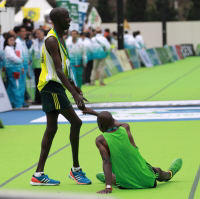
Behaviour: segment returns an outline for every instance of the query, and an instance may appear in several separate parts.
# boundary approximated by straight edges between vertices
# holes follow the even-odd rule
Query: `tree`
[[[109,2],[109,0],[98,0],[97,11],[98,11],[100,16],[101,16],[102,22],[113,22],[114,14],[114,13],[111,6]]]
[[[129,21],[135,21],[139,22],[140,21],[145,21],[145,13],[147,5],[147,0],[127,0],[125,14],[125,18]]]
[[[187,19],[190,20],[200,20],[200,1],[198,0],[192,0],[193,4],[190,8],[189,13]]]
[[[147,15],[147,21],[162,21],[162,4],[163,0],[156,0],[155,4],[152,7],[148,12]],[[176,21],[177,19],[178,13],[177,9],[176,11],[173,4],[170,4],[170,0],[164,0],[166,1],[166,5],[167,21]]]

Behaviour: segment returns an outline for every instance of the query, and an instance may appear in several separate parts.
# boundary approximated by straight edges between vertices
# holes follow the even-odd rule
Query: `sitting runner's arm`
[[[99,113],[98,113],[93,110],[89,108],[85,108],[85,110],[81,112],[83,112],[83,114],[87,115],[85,114],[95,115],[93,116],[98,116]]]
[[[102,135],[100,135],[100,136],[96,138],[96,145],[100,152],[102,158],[103,164],[104,173],[106,181],[106,185],[108,185],[112,186],[112,167],[111,165],[109,151],[108,146],[106,142],[106,141]],[[112,191],[112,189],[108,188],[110,189],[105,188],[105,189],[98,192],[96,193],[104,194],[111,193]]]
[[[53,37],[49,37],[45,42],[46,46],[47,49],[52,58],[55,68],[58,78],[60,79],[63,84],[68,90],[72,95],[74,99],[77,104],[79,109],[84,110],[85,108],[84,102],[83,101],[83,97],[79,94],[77,92],[70,83],[66,76],[65,75],[62,70],[62,63],[59,51],[59,47],[58,44],[57,39]]]

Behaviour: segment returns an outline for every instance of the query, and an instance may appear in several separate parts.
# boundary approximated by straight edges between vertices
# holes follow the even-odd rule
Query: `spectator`
[[[87,58],[88,62],[86,67],[83,69],[85,69],[84,72],[84,81],[85,85],[89,85],[90,83],[90,78],[93,65],[93,48],[90,36],[91,35],[88,31],[85,35],[84,33],[82,37],[82,33],[81,36],[83,40],[83,43],[86,50]]]
[[[109,29],[105,29],[104,36],[109,42],[110,44],[111,42],[110,30]]]
[[[37,87],[39,78],[41,71],[40,61],[42,50],[42,46],[44,42],[44,31],[42,29],[38,29],[36,32],[36,36],[37,38],[35,39],[33,44],[30,50],[30,52],[32,56],[32,66],[34,71],[35,81],[35,89],[36,87],[35,94],[35,100],[34,104],[41,104],[41,97],[39,91]]]
[[[24,71],[22,67],[23,60],[22,57],[19,57],[19,53],[16,53],[15,50],[15,37],[12,35],[8,35],[8,36],[5,41],[4,45],[5,53],[5,62],[7,79],[8,83],[7,92],[11,103],[13,108],[18,108],[22,107],[22,102],[20,88],[19,84],[19,80],[20,76]]]
[[[94,29],[92,29],[92,37],[95,37],[96,35],[96,30]]]
[[[114,48],[118,48],[118,36],[117,32],[114,31],[112,34],[111,40],[111,44],[113,47]]]
[[[3,67],[4,61],[4,47],[3,47],[5,39],[4,38],[1,34],[0,34],[0,73],[1,75],[1,71]],[[0,26],[0,33],[1,33],[1,24]]]
[[[31,33],[34,28],[34,24],[32,20],[30,19],[24,18],[23,20],[23,24],[22,25],[26,28],[27,32]]]
[[[136,37],[135,38],[137,42],[141,47],[142,48],[146,48],[146,46],[144,42],[143,38],[140,32],[140,31],[135,32],[137,33]]]
[[[16,40],[16,50],[20,52],[20,57],[21,55],[24,61],[23,63],[24,73],[21,75],[20,80],[21,94],[23,97],[22,103],[24,107],[27,107],[25,102],[24,95],[25,97],[26,87],[26,76],[28,72],[29,55],[28,50],[25,39],[26,37],[26,30],[25,26],[21,25],[23,26],[21,26],[17,28],[16,29],[18,37]]]
[[[80,89],[82,86],[82,82],[83,66],[86,66],[87,62],[86,50],[85,49],[82,41],[78,37],[78,32],[74,30],[74,31],[71,32],[71,39],[67,39],[67,48],[69,53],[70,61],[70,65],[72,69],[76,83],[76,84]]]
[[[102,34],[102,32],[100,28],[99,28],[95,31],[97,32],[96,36],[92,38],[93,50],[93,57],[94,59],[92,72],[91,77],[91,85],[95,85],[94,81],[95,81],[97,73],[98,68],[100,68],[100,85],[105,85],[103,79],[104,81],[105,59],[109,51],[110,51],[110,45],[108,41]]]
[[[140,49],[141,48],[139,44],[137,42],[134,37],[128,34],[128,31],[125,31],[124,38],[124,48],[126,48],[130,49],[131,48],[135,48]]]
[[[11,30],[7,33],[10,35],[16,36],[15,37],[16,39],[17,35],[14,30]]]

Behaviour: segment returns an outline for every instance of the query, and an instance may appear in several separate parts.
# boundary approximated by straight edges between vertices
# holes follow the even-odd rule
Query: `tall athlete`
[[[69,64],[70,64],[69,57],[65,42],[62,36],[65,30],[69,29],[71,19],[67,10],[63,8],[54,8],[50,14],[50,18],[54,25],[54,28],[50,30],[46,38],[42,48],[42,54],[41,65],[42,71],[39,79],[38,88],[41,93],[42,104],[43,106],[43,110],[46,114],[47,120],[47,125],[42,142],[41,148],[42,146],[39,162],[36,171],[32,177],[30,183],[32,185],[57,185],[61,183],[56,180],[51,179],[46,175],[44,173],[44,166],[49,153],[52,142],[57,130],[58,126],[57,122],[59,113],[61,114],[69,121],[71,125],[70,134],[70,140],[72,148],[73,162],[73,166],[69,175],[70,178],[74,180],[79,184],[91,184],[91,182],[85,175],[85,174],[80,167],[78,157],[79,139],[79,135],[82,122],[77,115],[72,107],[72,106],[66,95],[65,90],[66,89],[71,93],[77,105],[80,110],[84,110],[85,106],[83,100],[87,100],[83,96],[82,91],[74,85],[74,83],[71,78]]]
[[[97,116],[97,120],[99,128],[103,133],[103,134],[97,137],[96,142],[97,148],[99,149],[103,162],[103,167],[104,173],[99,173],[96,175],[97,179],[106,184],[106,188],[96,193],[105,194],[112,192],[112,184],[116,185],[122,189],[132,189],[149,188],[153,188],[157,186],[157,181],[167,181],[171,179],[180,169],[182,165],[182,158],[175,159],[167,172],[163,171],[159,168],[153,167],[145,161],[143,157],[141,156],[133,138],[130,130],[130,126],[126,123],[122,123],[117,121],[113,119],[112,115],[108,112],[104,112],[98,113],[88,108],[83,111],[84,114],[89,114]]]

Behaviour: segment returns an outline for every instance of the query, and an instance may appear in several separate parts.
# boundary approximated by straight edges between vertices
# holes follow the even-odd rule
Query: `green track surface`
[[[98,102],[122,102],[145,101],[157,101],[180,100],[200,100],[200,77],[199,79],[200,71],[200,57],[192,57],[184,60],[177,61],[177,62],[154,67],[150,68],[142,68],[117,74],[111,77],[105,79],[106,86],[99,86],[99,81],[95,81],[97,86],[83,86],[82,90],[83,90],[84,95],[91,103]]]
[[[154,199],[187,199],[199,165],[199,158],[200,144],[199,146],[200,135],[199,131],[200,127],[200,121],[177,121],[175,122],[147,122],[129,123],[136,143],[140,150],[140,152],[145,159],[154,166],[167,170],[173,160],[179,157],[183,158],[183,167],[172,180],[167,183],[158,183],[157,188],[153,189],[129,190],[121,190],[114,187],[113,194],[104,196],[107,198],[110,196],[121,198]],[[47,160],[45,171],[50,177],[61,181],[61,185],[54,187],[33,187],[29,185],[30,179],[36,168],[34,168],[13,180],[0,190],[10,190],[10,189],[38,191],[66,192],[87,193],[94,193],[106,186],[102,183],[98,182],[95,177],[95,173],[102,171],[102,164],[100,156],[95,144],[95,139],[101,132],[97,129],[80,139],[80,162],[81,166],[93,183],[92,185],[82,186],[84,185],[78,185],[73,181],[68,178],[68,174],[72,165],[71,151],[71,147],[69,146]],[[1,163],[0,176],[0,184],[31,166],[37,162],[39,157],[41,140],[45,129],[45,125],[29,125],[19,126],[8,126],[4,129],[0,130],[1,137],[0,142],[0,159]],[[69,143],[69,130],[70,126],[66,124],[60,124],[50,152],[50,154]],[[83,124],[81,134],[82,135],[96,127],[96,124]],[[200,193],[198,189],[195,198],[200,198]]]

